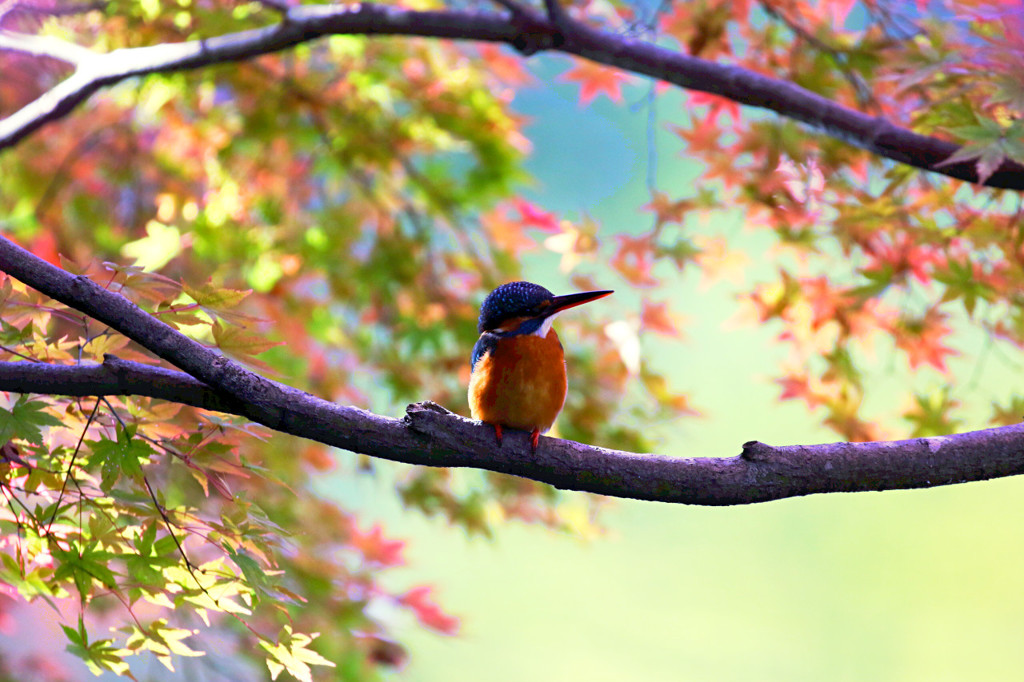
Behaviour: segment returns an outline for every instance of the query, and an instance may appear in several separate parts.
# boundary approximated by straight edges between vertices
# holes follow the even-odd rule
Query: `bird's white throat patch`
[[[555,319],[560,313],[555,313],[546,318],[537,330],[533,334],[542,338],[545,338],[548,334]]]

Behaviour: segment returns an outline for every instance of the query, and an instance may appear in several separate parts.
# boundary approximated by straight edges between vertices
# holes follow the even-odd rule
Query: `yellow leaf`
[[[104,355],[110,353],[115,353],[127,346],[130,342],[129,338],[116,334],[104,334],[94,338],[87,343],[83,348],[84,353],[88,356],[101,361]]]
[[[142,268],[147,271],[154,271],[160,269],[181,252],[182,246],[181,234],[178,228],[161,223],[155,220],[150,220],[146,226],[147,237],[125,244],[121,250],[122,255],[134,259],[134,265]]]
[[[217,346],[227,354],[265,370],[272,370],[269,365],[252,357],[284,343],[279,341],[271,341],[260,335],[247,332],[244,328],[224,325],[217,321],[213,326],[213,335]]]
[[[251,293],[251,290],[237,290],[216,287],[209,281],[197,288],[193,287],[187,283],[183,283],[183,291],[202,306],[215,309],[220,308],[228,308],[236,306]]]

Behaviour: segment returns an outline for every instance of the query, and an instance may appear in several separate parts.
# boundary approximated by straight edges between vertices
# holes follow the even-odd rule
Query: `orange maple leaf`
[[[649,330],[670,337],[681,337],[681,328],[685,322],[685,317],[669,310],[667,302],[663,302],[655,304],[645,301],[641,313],[641,325],[644,330]]]
[[[942,373],[947,375],[946,357],[958,355],[957,351],[943,344],[943,340],[951,334],[951,328],[943,323],[947,316],[933,308],[927,312],[923,318],[898,322],[894,330],[894,338],[896,345],[906,353],[911,369],[915,369],[922,364],[930,365]]]
[[[722,236],[710,237],[699,235],[693,240],[701,250],[696,259],[702,274],[701,289],[706,290],[715,282],[723,279],[738,285],[744,281],[749,268],[749,257],[743,252],[729,248],[728,241]]]
[[[510,218],[504,208],[498,207],[481,217],[481,223],[493,244],[510,253],[517,256],[523,251],[536,247],[536,242],[525,234],[525,226],[523,221]]]
[[[693,201],[688,199],[682,199],[673,202],[665,192],[655,191],[652,198],[651,202],[642,207],[642,210],[655,212],[658,225],[666,223],[674,223],[681,224],[686,214],[693,206]]]
[[[672,131],[680,137],[687,145],[686,154],[696,154],[709,153],[718,154],[722,152],[719,141],[722,132],[717,122],[717,117],[709,115],[702,118],[695,117],[691,114],[691,124],[688,129],[681,126],[671,126]]]
[[[513,56],[509,51],[495,45],[482,45],[477,48],[481,58],[487,65],[488,72],[509,85],[518,86],[529,84],[533,79],[530,73],[524,68],[522,60]]]
[[[630,282],[635,286],[642,287],[648,287],[657,285],[658,281],[651,273],[654,263],[652,236],[648,234],[640,237],[633,237],[629,235],[617,235],[616,239],[619,244],[618,248],[610,263],[617,270]]]
[[[560,76],[561,81],[572,81],[580,83],[580,100],[582,105],[587,105],[599,94],[603,93],[616,103],[622,100],[621,86],[624,82],[628,82],[629,76],[618,70],[610,68],[588,61],[579,61],[575,67]]]

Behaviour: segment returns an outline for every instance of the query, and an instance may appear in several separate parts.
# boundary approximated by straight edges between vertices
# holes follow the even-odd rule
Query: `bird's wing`
[[[473,348],[472,355],[472,368],[475,369],[477,362],[493,350],[498,342],[499,336],[490,332],[486,332],[480,336]]]

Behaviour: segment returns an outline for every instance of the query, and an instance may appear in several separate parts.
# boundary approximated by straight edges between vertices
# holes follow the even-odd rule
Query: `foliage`
[[[886,428],[862,407],[872,384],[864,379],[873,342],[884,337],[918,371],[947,382],[957,347],[951,330],[966,319],[1009,349],[1024,346],[1020,198],[964,187],[872,159],[866,152],[707,95],[691,94],[687,113],[670,123],[686,154],[706,164],[701,188],[651,191],[650,228],[614,233],[590,219],[558,216],[520,197],[529,145],[512,99],[531,76],[508,50],[434,40],[339,36],[228,67],[149,77],[99,93],[84,108],[0,156],[0,202],[8,232],[35,252],[123,293],[165,323],[306,391],[392,413],[409,401],[431,399],[463,411],[477,304],[485,290],[520,275],[522,258],[538,247],[553,252],[578,288],[633,287],[642,292],[636,318],[603,323],[580,316],[564,321],[572,336],[573,390],[558,429],[566,437],[634,450],[649,449],[642,427],[614,417],[632,411],[654,420],[693,414],[692,406],[640,354],[648,334],[679,338],[684,323],[665,291],[677,272],[698,269],[709,279],[730,279],[746,262],[725,237],[701,234],[700,218],[727,210],[742,211],[747,228],[771,234],[774,277],[738,292],[741,320],[772,326],[792,356],[777,378],[782,401],[800,399],[844,439],[876,439]],[[64,627],[69,649],[93,669],[131,676],[131,657],[147,650],[171,670],[185,657],[237,655],[251,674],[370,680],[405,657],[381,611],[407,611],[427,628],[453,635],[459,622],[436,603],[430,585],[392,586],[404,545],[315,492],[315,476],[340,465],[323,448],[268,434],[234,419],[140,398],[88,400],[11,395],[0,411],[2,582],[8,596],[55,606],[77,599],[76,619]],[[1005,157],[1022,161],[1021,11],[1012,4],[918,2],[916,9],[879,0],[677,1],[650,13],[630,5],[592,0],[575,9],[614,32],[631,32],[691,54],[771,74],[858,109],[966,144],[949,161],[968,159],[987,176]],[[265,26],[279,18],[272,4],[114,0],[99,10],[47,18],[45,12],[0,9],[2,28],[66,38],[100,51],[170,42]],[[578,530],[579,520],[562,515],[556,491],[536,483],[492,474],[402,469],[397,491],[405,505],[488,537],[507,518]],[[145,350],[5,277],[0,340],[5,358],[64,363],[100,361],[104,354],[155,363]],[[2,52],[0,108],[7,115],[69,74],[55,61]],[[908,394],[905,418],[915,436],[956,429],[956,389]],[[603,96],[619,103],[639,79],[582,61],[564,71],[584,106]],[[341,459],[346,476],[376,475],[381,464]],[[994,422],[1011,421],[1017,400],[994,408]]]

